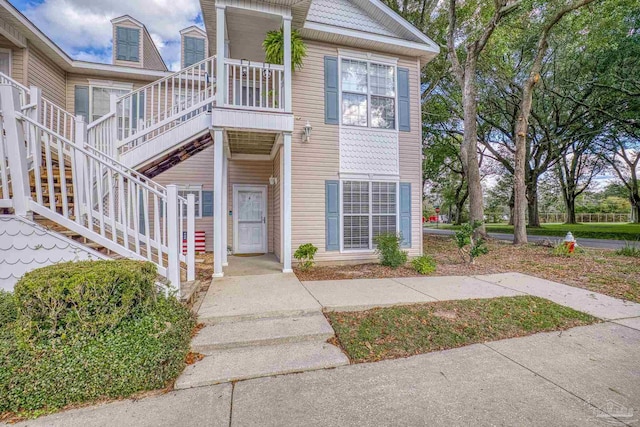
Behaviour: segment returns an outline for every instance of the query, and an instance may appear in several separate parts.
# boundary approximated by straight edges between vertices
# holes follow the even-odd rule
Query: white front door
[[[267,253],[267,226],[266,222],[267,214],[267,190],[266,186],[256,186],[234,185],[234,190],[233,199],[235,214],[233,215],[234,221],[234,252],[239,254],[260,253]]]

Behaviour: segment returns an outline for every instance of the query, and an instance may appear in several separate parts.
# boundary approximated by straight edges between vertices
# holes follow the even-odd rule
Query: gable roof
[[[158,71],[140,68],[74,60],[10,3],[6,0],[0,0],[0,22],[5,31],[15,33],[15,35],[11,40],[21,47],[27,47],[27,42],[42,52],[65,71],[73,73],[88,73],[99,76],[128,78],[149,81],[168,75],[169,71]]]
[[[142,29],[143,31],[144,42],[143,49],[147,49],[147,44],[150,44],[153,49],[153,52],[162,65],[161,71],[168,71],[168,68],[148,30],[144,24],[129,15],[122,15],[122,16],[112,19],[111,22],[114,25],[124,22],[129,22],[133,23]]]
[[[202,10],[210,45],[215,47],[216,39],[216,3],[232,5],[239,8],[243,4],[249,4],[264,10],[272,10],[276,13],[286,11],[291,14],[294,28],[298,29],[303,38],[403,55],[419,57],[423,64],[429,61],[440,52],[439,46],[432,40],[399,15],[380,0],[254,0],[250,2],[243,2],[236,0],[200,0]]]

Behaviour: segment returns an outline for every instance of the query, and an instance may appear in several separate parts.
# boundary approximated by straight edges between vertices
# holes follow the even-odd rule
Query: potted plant
[[[263,47],[265,51],[265,62],[275,64],[283,65],[284,61],[284,32],[282,27],[278,30],[268,31],[263,42]],[[291,39],[291,46],[292,70],[294,71],[302,68],[304,59],[306,56],[306,46],[299,33],[298,30],[292,30]]]

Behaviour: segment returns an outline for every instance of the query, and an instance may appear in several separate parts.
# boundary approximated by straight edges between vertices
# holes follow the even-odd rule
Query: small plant
[[[314,257],[318,249],[317,247],[310,243],[302,244],[295,252],[293,257],[299,261],[298,266],[300,270],[305,271],[311,269],[314,265]]]
[[[390,267],[395,269],[403,265],[407,262],[407,252],[401,250],[400,248],[402,240],[401,236],[393,233],[378,234],[374,239],[374,243],[376,244],[376,253],[380,256],[381,265]]]
[[[426,255],[422,255],[422,256],[414,258],[411,263],[414,269],[420,274],[424,275],[432,273],[436,270],[436,262],[434,258],[430,256]]]
[[[640,258],[640,241],[632,243],[625,242],[625,246],[616,250],[615,254],[629,257],[633,257]]]
[[[277,30],[268,31],[263,42],[263,46],[265,53],[265,60],[267,63],[283,65],[284,61],[284,36],[283,29],[281,28]],[[300,34],[297,30],[292,30],[291,35],[291,59],[293,71],[301,69],[303,65],[303,61],[307,54],[306,50],[306,46]]]
[[[563,241],[558,241],[553,248],[552,253],[554,256],[565,257],[570,257],[584,252],[584,250],[576,244],[574,245],[572,250],[570,245]]]
[[[486,254],[489,250],[484,239],[481,237],[474,237],[475,232],[483,223],[476,221],[473,223],[466,223],[461,226],[460,229],[455,232],[454,239],[460,255],[465,263],[469,264],[473,264],[478,256]]]

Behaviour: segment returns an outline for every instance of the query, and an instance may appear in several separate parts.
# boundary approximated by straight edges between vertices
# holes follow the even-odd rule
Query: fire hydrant
[[[564,243],[565,247],[567,247],[569,253],[574,253],[576,242],[576,241],[574,237],[571,232],[568,232],[564,239]]]

